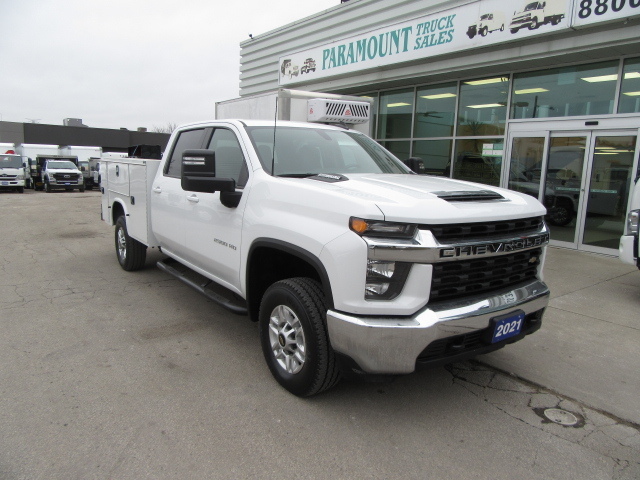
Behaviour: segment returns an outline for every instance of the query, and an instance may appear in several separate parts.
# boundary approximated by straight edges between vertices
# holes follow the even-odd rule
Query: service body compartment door
[[[109,162],[107,166],[107,173],[109,188],[109,190],[115,193],[123,195],[130,195],[129,186],[129,166],[127,163],[115,162]]]

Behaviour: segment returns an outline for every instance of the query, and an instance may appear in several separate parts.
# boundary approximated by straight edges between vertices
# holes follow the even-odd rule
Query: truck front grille
[[[433,272],[431,293],[429,302],[465,297],[505,288],[526,281],[536,279],[537,271],[541,261],[542,249],[539,248],[516,253],[484,258],[439,263],[433,264]]]
[[[79,175],[75,173],[56,173],[52,176],[58,181],[76,181],[79,177]]]
[[[543,216],[530,218],[504,221],[442,225],[420,225],[419,229],[430,230],[439,243],[444,244],[450,244],[462,241],[473,240],[482,240],[491,237],[501,236],[502,237],[516,237],[523,234],[539,232],[542,228],[544,224]]]

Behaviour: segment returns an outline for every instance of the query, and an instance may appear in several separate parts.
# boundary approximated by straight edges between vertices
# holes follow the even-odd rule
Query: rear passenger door
[[[250,179],[247,161],[247,150],[234,125],[215,127],[209,137],[206,148],[215,152],[215,177],[220,178],[233,178],[236,183],[236,192],[242,192],[242,197],[238,206],[234,208],[225,207],[220,201],[220,192],[209,193],[186,192],[188,212],[185,216],[186,243],[188,247],[188,260],[204,270],[207,275],[228,288],[239,291],[240,287],[240,263],[242,244],[242,223]]]

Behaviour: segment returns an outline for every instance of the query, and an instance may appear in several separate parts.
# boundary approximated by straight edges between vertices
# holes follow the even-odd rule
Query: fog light
[[[367,270],[365,286],[365,300],[390,300],[398,296],[401,292],[411,268],[411,263],[373,260],[369,259],[367,265]]]

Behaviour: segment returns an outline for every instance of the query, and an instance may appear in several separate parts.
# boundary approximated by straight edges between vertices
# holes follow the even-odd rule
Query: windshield
[[[538,9],[538,2],[528,4],[525,8],[524,11],[530,11]]]
[[[275,156],[273,151],[274,135],[274,127],[247,127],[249,134],[263,167],[269,174],[274,164],[275,176],[287,176],[302,177],[315,175],[319,173],[336,174],[361,173],[384,173],[407,174],[413,173],[403,163],[373,140],[363,135],[354,132],[309,128],[277,127],[275,138]]]
[[[0,155],[0,168],[22,168],[22,161],[21,156],[17,155]]]
[[[47,164],[47,168],[52,169],[76,169],[76,165],[73,162],[69,161],[49,161]]]

